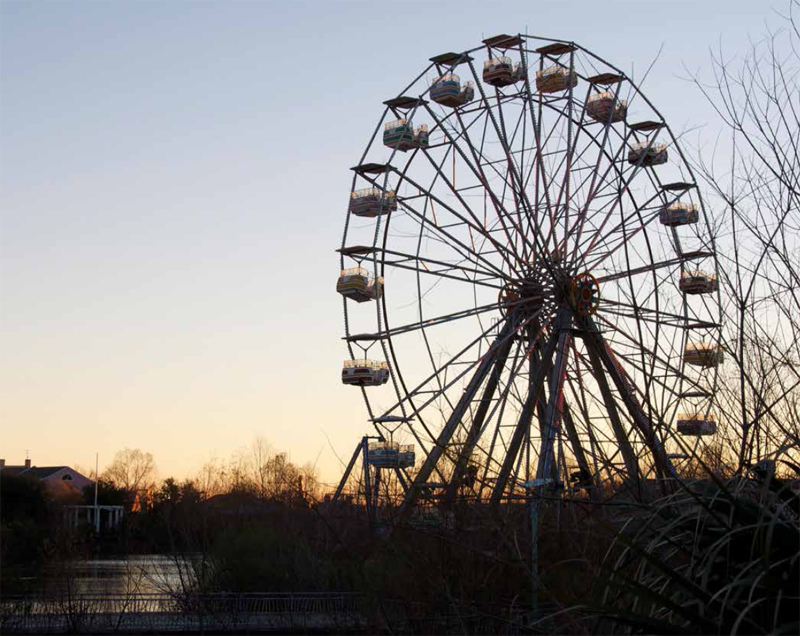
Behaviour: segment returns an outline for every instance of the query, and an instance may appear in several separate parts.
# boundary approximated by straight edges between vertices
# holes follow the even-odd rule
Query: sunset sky
[[[664,45],[642,88],[677,133],[685,131],[685,149],[714,142],[719,127],[699,91],[686,81],[687,69],[710,72],[709,48],[721,46],[729,56],[744,52],[748,38],[758,39],[786,3],[769,1],[615,2],[193,2],[29,2],[5,0],[0,5],[0,369],[0,455],[10,464],[22,463],[27,449],[35,465],[92,465],[97,450],[102,470],[120,447],[137,447],[153,453],[161,476],[189,477],[210,457],[225,459],[260,435],[299,464],[315,462],[324,481],[335,481],[358,438],[367,430],[367,414],[357,388],[343,387],[338,376],[344,357],[342,305],[334,286],[351,175],[387,100],[421,72],[432,55],[476,47],[485,36],[521,32],[576,41],[639,79]]]

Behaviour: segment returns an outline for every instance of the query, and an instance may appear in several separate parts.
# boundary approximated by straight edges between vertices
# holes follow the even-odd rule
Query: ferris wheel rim
[[[380,342],[385,351],[387,346],[391,354],[386,356],[387,362],[391,356],[392,362],[390,368],[393,381],[397,392],[397,385],[395,379],[396,374],[405,394],[410,395],[405,380],[402,375],[401,366],[398,360],[394,345],[393,339],[398,337],[390,333],[389,322],[390,317],[388,312],[386,298],[386,290],[383,295],[378,301],[376,309],[379,323],[379,334],[381,331],[380,324],[385,324],[386,336],[381,338]],[[387,245],[389,226],[390,228],[391,218],[387,218],[383,228],[383,233],[382,248],[378,248],[378,238],[381,222],[380,216],[376,224],[375,239],[373,243],[373,250],[372,259],[375,275],[378,276],[378,268],[379,262],[381,275],[385,275],[386,261],[385,257]],[[632,89],[649,105],[652,110],[658,114],[662,121],[663,127],[667,132],[672,142],[671,147],[676,149],[681,159],[682,165],[691,175],[691,168],[685,159],[678,143],[667,123],[634,83],[621,72],[622,80],[619,82],[627,81]],[[380,124],[386,117],[390,109],[387,107],[362,157],[362,162],[367,155],[371,146],[379,132]],[[607,66],[619,71],[616,67],[605,61],[586,49],[578,45],[574,45],[581,51],[600,61]],[[697,195],[699,207],[704,221],[705,227],[709,228],[706,211],[699,191]],[[375,419],[372,410],[366,392],[362,386],[362,391],[371,419]],[[345,332],[347,337],[351,336],[347,319],[348,309],[345,298]],[[715,267],[717,267],[717,260],[715,251],[713,248],[713,235],[709,234],[712,248],[710,256],[713,260]],[[346,243],[347,231],[351,215],[351,211],[348,211],[348,219],[346,223],[342,246],[344,248]],[[430,348],[428,343],[426,327],[422,325],[421,330],[430,353]],[[355,189],[359,174],[355,174],[353,178],[353,183],[350,190]],[[386,191],[386,184],[388,183],[389,173],[386,173],[384,177],[384,185],[383,190]],[[466,54],[484,49],[486,47],[477,47],[465,53]],[[389,160],[389,164],[397,154],[397,149],[394,149]],[[413,157],[409,157],[406,168],[403,172],[403,175],[413,160]],[[719,297],[719,291],[717,289],[716,296],[718,308],[720,306]],[[351,343],[348,339],[348,346],[351,356],[353,355]],[[652,250],[648,250],[650,253],[650,261],[653,262],[653,257]],[[434,65],[433,64],[428,66],[420,77]],[[340,260],[342,265],[344,265],[344,257],[343,254]],[[686,298],[684,295],[683,300],[683,304],[686,308]],[[637,214],[642,211],[635,205]],[[567,42],[559,40],[547,40],[555,42]],[[449,68],[451,71],[458,64],[455,64]],[[403,181],[402,175],[397,186]],[[647,234],[645,231],[645,241],[648,241]],[[420,233],[424,227],[421,223]],[[419,279],[420,274],[418,269],[417,278]],[[391,409],[385,413],[391,413],[393,409]],[[652,273],[655,279],[655,269]],[[422,322],[422,317],[420,314],[420,322]],[[611,126],[605,126],[607,130]],[[654,285],[658,283],[654,279]],[[623,242],[618,249],[622,248]],[[419,246],[417,255],[419,257]],[[529,39],[534,39],[532,35]]]

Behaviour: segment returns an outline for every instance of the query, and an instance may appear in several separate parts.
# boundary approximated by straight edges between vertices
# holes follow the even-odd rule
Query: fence
[[[1,633],[85,633],[210,632],[251,630],[256,631],[334,631],[363,629],[367,624],[367,607],[362,596],[348,594],[313,593],[297,594],[230,594],[221,593],[204,595],[184,594],[86,595],[65,596],[54,598],[4,596],[0,602],[0,629]]]

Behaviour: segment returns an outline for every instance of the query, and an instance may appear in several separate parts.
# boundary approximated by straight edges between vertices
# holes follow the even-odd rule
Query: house
[[[81,501],[83,490],[88,486],[92,486],[95,482],[68,466],[33,467],[30,459],[26,459],[24,465],[6,465],[5,459],[0,459],[0,475],[10,475],[34,479],[42,483],[55,500],[63,504],[64,517],[70,526],[76,528],[83,523],[92,526],[97,530],[117,528],[120,524],[124,513],[123,506],[109,505],[82,505],[74,503]]]
[[[42,467],[32,466],[30,459],[26,459],[24,465],[6,465],[5,459],[0,459],[0,473],[9,475],[20,476],[39,480],[53,495],[58,496],[76,494],[80,494],[86,486],[93,485],[93,481],[68,466],[58,466]]]

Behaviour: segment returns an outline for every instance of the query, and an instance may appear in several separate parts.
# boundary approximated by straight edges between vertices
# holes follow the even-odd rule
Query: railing
[[[376,369],[388,369],[388,363],[384,361],[375,361],[367,359],[355,359],[351,360],[344,360],[343,365],[344,369],[353,368],[358,368],[362,367]]]
[[[385,441],[381,442],[373,442],[369,443],[368,448],[369,451],[386,450],[390,450],[399,451],[400,445],[396,442]]]
[[[362,189],[351,192],[351,197],[355,199],[366,197],[376,197],[380,198],[383,193],[386,198],[391,198],[395,196],[395,191],[384,191],[378,188],[374,187],[370,187]]]
[[[668,211],[697,211],[697,205],[693,203],[687,202],[676,201],[669,204],[665,209]]]
[[[721,347],[715,343],[705,342],[697,342],[695,343],[687,343],[685,346],[685,353],[696,352],[721,352]]]
[[[370,278],[370,274],[368,270],[364,268],[360,267],[354,267],[356,268],[342,269],[341,272],[340,277],[351,276],[357,275],[367,277],[365,278]]]
[[[697,413],[678,413],[676,419],[679,421],[696,421],[700,422],[709,421],[714,422],[715,418],[714,414],[708,413],[709,414]]]
[[[646,150],[650,150],[654,153],[660,153],[665,150],[667,147],[666,143],[653,143],[649,140],[645,140],[640,142],[635,143],[630,146],[630,150],[635,151]]]
[[[394,121],[389,122],[385,124],[385,130],[387,131],[392,130],[396,128],[403,127],[407,127],[408,123],[406,119],[402,118]]]
[[[450,82],[460,83],[460,76],[450,73],[442,76],[436,79],[433,83],[434,86],[439,83]]]
[[[613,92],[607,90],[603,92],[590,95],[587,101],[588,105],[596,101],[608,100],[612,100],[616,97]],[[617,100],[617,107],[622,108],[627,108],[627,100]]]
[[[566,67],[557,65],[553,65],[542,70],[536,72],[537,77],[543,78],[548,77],[555,75],[560,75],[567,76],[573,74],[574,70],[571,68]]]
[[[716,273],[708,273],[703,270],[689,270],[681,272],[681,279],[698,279],[710,281],[714,281],[718,278]]]
[[[310,592],[306,593],[222,593],[200,594],[183,593],[123,594],[78,594],[70,596],[17,596],[3,595],[0,605],[3,615],[11,611],[29,614],[58,613],[72,609],[90,608],[94,612],[102,613],[183,611],[203,608],[252,612],[292,612],[297,613],[354,611],[360,608],[361,595],[344,593]]]
[[[503,65],[511,67],[512,66],[512,62],[511,58],[503,56],[503,57],[494,58],[484,61],[484,69],[488,69],[495,66],[499,66]]]
[[[78,633],[155,632],[240,631],[244,628],[280,630],[301,628],[310,630],[353,629],[364,626],[368,608],[362,595],[339,593],[257,594],[216,593],[212,594],[179,594],[77,595],[69,597],[14,597],[4,595],[0,603],[0,632],[5,633]],[[396,615],[402,617],[402,612],[397,610]]]

